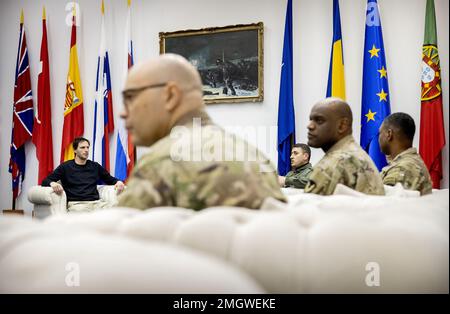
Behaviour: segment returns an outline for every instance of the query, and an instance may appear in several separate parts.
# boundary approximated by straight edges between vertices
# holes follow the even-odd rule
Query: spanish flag
[[[341,27],[340,18],[339,1],[335,0],[333,2],[333,38],[331,54],[328,80],[326,97],[337,97],[345,100],[345,88],[344,67],[343,46],[342,42]]]
[[[78,62],[76,42],[76,38],[75,7],[74,7],[73,12],[71,38],[69,68],[67,77],[65,102],[64,109],[64,120],[62,140],[61,151],[61,163],[74,158],[74,154],[72,146],[72,143],[75,138],[83,135],[84,131],[83,100],[82,90]]]

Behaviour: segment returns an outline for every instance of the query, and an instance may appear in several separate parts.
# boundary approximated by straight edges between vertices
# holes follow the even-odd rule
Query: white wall
[[[232,125],[251,126],[276,126],[280,72],[286,4],[286,0],[229,0],[225,2],[216,0],[156,0],[150,1],[134,0],[132,29],[135,48],[135,60],[138,62],[159,54],[158,33],[177,30],[250,23],[264,21],[264,103],[214,105],[209,107],[208,111],[217,123],[226,126]],[[65,24],[67,1],[55,0],[1,0],[0,5],[0,111],[0,209],[11,208],[11,178],[8,170],[14,76],[18,35],[20,9],[24,8],[26,33],[30,59],[33,93],[36,98],[37,77],[41,36],[41,18],[42,6],[46,5],[50,59],[54,160],[59,161],[63,119],[63,106],[69,53],[70,27]],[[421,49],[424,31],[425,0],[379,0],[390,87],[391,111],[406,111],[415,118],[416,124],[420,125],[420,95]],[[332,0],[293,0],[294,38],[294,76],[297,141],[305,142],[309,111],[313,104],[325,96],[332,35]],[[340,4],[345,63],[347,97],[355,116],[354,131],[355,138],[359,139],[361,88],[366,0],[341,0]],[[100,34],[100,1],[80,0],[81,24],[78,30],[78,51],[84,98],[85,126],[85,136],[90,138],[92,134],[93,108],[97,54]],[[105,0],[106,24],[112,71],[115,117],[117,121],[121,105],[120,98],[126,0]],[[438,42],[441,60],[446,136],[449,142],[448,131],[449,40],[448,0],[435,0],[438,32]],[[37,165],[34,146],[30,142],[27,147],[27,170],[24,185],[24,191],[37,182]],[[449,150],[446,144],[443,157],[445,178],[442,183],[444,187],[449,187],[448,170]],[[276,136],[264,149],[276,164]],[[26,192],[18,198],[18,207],[31,211],[31,205],[26,199]],[[323,152],[313,149],[313,163],[321,158]],[[418,133],[413,144],[418,146]],[[145,150],[139,148],[138,155],[142,155]],[[115,141],[111,156],[115,154]]]

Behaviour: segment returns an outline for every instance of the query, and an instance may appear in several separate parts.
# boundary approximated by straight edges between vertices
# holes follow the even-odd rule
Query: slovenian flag
[[[135,160],[135,149],[130,136],[125,128],[124,120],[120,119],[117,138],[116,163],[115,164],[115,177],[123,181],[129,176],[134,166]],[[133,45],[131,37],[131,1],[128,0],[128,11],[125,32],[125,48],[124,72],[123,77],[124,83],[126,78],[128,70],[133,64]]]
[[[113,108],[109,59],[108,52],[106,48],[106,40],[104,20],[104,4],[102,0],[101,13],[102,11],[100,48],[97,69],[96,92],[96,97],[94,111],[93,151],[93,160],[99,162],[106,170],[110,170],[110,149],[109,139],[114,130]]]

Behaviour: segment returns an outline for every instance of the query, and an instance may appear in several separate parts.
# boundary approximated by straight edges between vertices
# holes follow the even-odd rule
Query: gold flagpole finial
[[[46,20],[46,13],[45,6],[43,6],[43,14],[42,19],[45,20]]]
[[[76,16],[76,11],[75,2],[72,8],[72,12],[73,16]]]
[[[21,13],[20,22],[22,25],[24,22],[24,16],[23,9],[21,9]]]
[[[104,1],[102,0],[101,7],[101,13],[104,14]]]
[[[129,8],[131,5],[131,0],[127,0],[127,4]]]

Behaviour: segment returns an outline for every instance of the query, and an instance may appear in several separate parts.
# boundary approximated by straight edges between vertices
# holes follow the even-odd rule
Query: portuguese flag
[[[427,0],[426,9],[425,32],[423,47],[422,61],[421,104],[420,138],[419,147],[419,151],[430,173],[433,183],[433,188],[440,189],[440,182],[442,178],[442,150],[445,145],[445,135],[443,117],[443,105],[441,83],[441,75],[438,51],[434,0]]]

